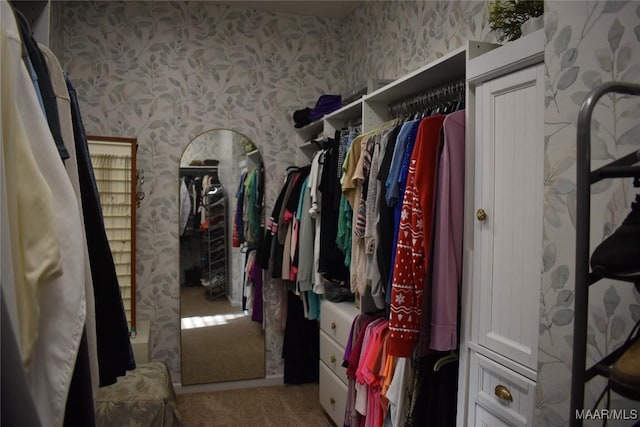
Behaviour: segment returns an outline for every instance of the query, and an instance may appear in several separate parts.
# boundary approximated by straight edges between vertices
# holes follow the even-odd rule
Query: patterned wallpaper
[[[175,258],[177,243],[177,191],[172,190],[177,174],[176,163],[187,142],[205,128],[224,127],[238,130],[255,142],[262,152],[267,170],[267,207],[272,205],[286,167],[295,161],[295,138],[290,125],[290,113],[301,106],[312,105],[320,93],[340,92],[370,78],[395,79],[464,44],[467,39],[495,41],[486,26],[486,1],[386,1],[365,3],[345,20],[297,17],[238,9],[199,2],[54,3],[54,49],[82,95],[85,123],[91,132],[138,137],[141,145],[139,158],[149,182],[138,225],[138,295],[141,315],[152,318],[152,358],[166,360],[175,375],[179,375],[178,314]],[[578,105],[589,89],[602,80],[621,79],[638,82],[640,67],[638,52],[640,5],[631,1],[549,1],[546,5],[546,143],[544,273],[542,282],[539,370],[535,423],[540,426],[567,425],[573,312],[573,257],[575,233],[575,127]],[[592,358],[613,348],[640,316],[640,296],[628,287],[603,282],[591,294],[589,351]],[[616,98],[596,110],[594,164],[622,155],[639,146],[638,103]],[[626,214],[634,191],[621,182],[606,182],[593,187],[592,242],[612,232]],[[268,375],[281,372],[279,334],[275,331],[277,298],[272,298],[267,309]],[[267,283],[266,292],[277,296],[277,283]],[[587,391],[592,402],[599,386],[596,381]],[[628,401],[615,399],[618,406],[628,405]]]
[[[52,46],[78,90],[85,124],[91,134],[127,136],[139,138],[138,166],[145,170],[145,198],[138,212],[137,254],[138,312],[140,317],[151,319],[150,358],[167,361],[175,381],[180,381],[178,274],[178,165],[181,154],[191,139],[208,129],[223,128],[239,130],[258,146],[264,159],[267,212],[271,208],[287,166],[295,162],[296,152],[292,113],[301,107],[314,104],[320,93],[342,92],[344,66],[339,36],[342,27],[337,20],[282,15],[199,2],[83,2],[52,2]],[[282,373],[281,351],[283,335],[273,325],[278,325],[279,283],[265,283],[268,305],[266,315],[267,375]]]
[[[591,89],[602,82],[618,80],[639,83],[640,76],[640,3],[621,1],[602,2],[586,1],[573,2],[553,1],[547,3],[545,26],[547,40],[545,52],[546,86],[545,196],[543,277],[541,287],[539,359],[536,414],[536,421],[538,426],[567,426],[569,418],[570,380],[573,334],[573,312],[576,179],[575,175],[577,114],[579,106]],[[640,319],[640,295],[627,283],[602,281],[593,286],[590,294],[587,367],[599,360],[624,340],[633,324]],[[636,100],[604,97],[596,108],[592,125],[592,168],[597,167],[640,148],[640,103]],[[631,180],[604,180],[592,187],[591,230],[591,249],[611,233],[629,213],[631,201],[640,190],[632,188]],[[586,407],[591,407],[602,390],[603,381],[592,380],[586,392]],[[629,408],[638,404],[614,396],[612,408]]]
[[[347,45],[345,51],[348,88],[356,87],[367,79],[397,79],[464,45],[467,40],[496,41],[486,24],[486,1],[440,1],[367,1],[349,17],[345,26]]]

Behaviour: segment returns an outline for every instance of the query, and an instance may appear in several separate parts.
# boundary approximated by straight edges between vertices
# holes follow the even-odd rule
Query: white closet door
[[[478,218],[474,228],[476,243],[474,266],[474,285],[478,302],[476,339],[477,343],[536,371],[538,340],[538,322],[542,248],[544,145],[544,84],[543,65],[537,65],[484,83],[477,90],[476,106],[478,114],[476,160],[476,210]]]

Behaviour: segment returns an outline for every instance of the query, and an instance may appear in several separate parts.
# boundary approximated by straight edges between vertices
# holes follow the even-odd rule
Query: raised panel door
[[[476,187],[475,206],[478,218],[475,223],[474,278],[477,305],[475,338],[479,344],[535,370],[537,358],[539,300],[541,270],[542,244],[544,149],[544,78],[542,65],[536,65],[483,83],[476,92],[476,109],[481,113],[476,124]]]

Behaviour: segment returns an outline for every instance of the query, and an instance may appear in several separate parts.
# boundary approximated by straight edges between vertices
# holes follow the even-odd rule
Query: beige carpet
[[[181,338],[182,368],[181,383],[187,385],[265,378],[264,334],[261,324],[251,321],[250,316],[237,307],[232,307],[227,299],[211,300],[205,299],[204,288],[192,287],[182,287],[181,292],[181,319],[182,323]]]
[[[322,411],[319,401],[317,384],[305,384],[303,385],[288,385],[203,393],[185,394],[178,395],[178,404],[183,427],[329,427],[333,426],[327,415]]]

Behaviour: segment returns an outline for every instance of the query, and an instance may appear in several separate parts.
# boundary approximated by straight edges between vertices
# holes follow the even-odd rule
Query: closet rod
[[[399,101],[389,106],[389,111],[392,117],[396,118],[406,116],[422,113],[428,110],[443,108],[452,103],[459,103],[464,101],[465,93],[465,81],[458,79],[443,85]]]

